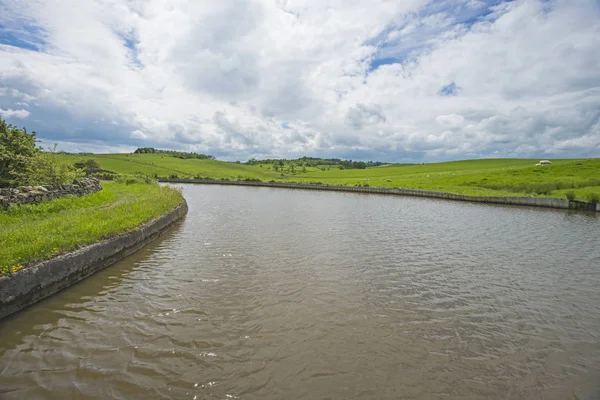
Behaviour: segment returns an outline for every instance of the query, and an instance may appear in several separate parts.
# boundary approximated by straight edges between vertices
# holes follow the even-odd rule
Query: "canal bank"
[[[228,185],[269,187],[276,188],[311,190],[364,193],[419,197],[471,202],[493,204],[523,206],[563,209],[574,209],[597,212],[600,212],[600,203],[590,203],[579,201],[548,198],[513,197],[470,196],[448,193],[423,190],[398,188],[383,188],[356,186],[349,186],[295,183],[277,182],[247,181],[214,180],[200,179],[173,178],[160,178],[158,182],[171,183],[182,183]]]
[[[0,276],[0,319],[37,302],[63,289],[76,283],[102,269],[107,267],[133,253],[160,236],[186,215],[188,207],[185,198],[175,209],[140,226],[134,231],[98,242],[80,249],[27,267],[10,276]]]

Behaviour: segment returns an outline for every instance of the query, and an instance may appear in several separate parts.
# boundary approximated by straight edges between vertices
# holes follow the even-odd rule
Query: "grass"
[[[23,265],[53,257],[112,236],[132,231],[142,224],[175,208],[182,200],[181,193],[171,188],[139,183],[130,185],[113,182],[103,182],[104,189],[91,195],[58,199],[45,203],[33,205],[11,206],[8,210],[0,211],[0,276],[4,274],[9,275]]]
[[[600,159],[554,159],[552,165],[536,167],[537,159],[485,159],[426,164],[400,165],[388,165],[364,169],[351,169],[341,170],[336,166],[318,168],[309,166],[304,173],[301,166],[296,166],[295,172],[275,172],[273,166],[268,164],[254,166],[210,160],[180,159],[165,155],[145,154],[100,154],[91,156],[59,155],[61,161],[72,163],[88,158],[95,158],[103,169],[126,174],[140,173],[151,176],[164,177],[197,178],[315,183],[340,185],[421,189],[476,196],[552,197],[564,199],[571,191],[577,200],[587,201],[600,195]]]
[[[232,180],[249,178],[263,180],[276,179],[280,175],[272,171],[257,167],[251,167],[246,165],[212,160],[186,159],[180,159],[166,155],[154,154],[99,154],[91,156],[83,156],[56,154],[62,162],[72,163],[91,158],[95,159],[103,169],[118,173],[131,175],[142,174],[150,176],[165,177],[173,176],[182,177],[207,177],[215,179],[227,179]]]

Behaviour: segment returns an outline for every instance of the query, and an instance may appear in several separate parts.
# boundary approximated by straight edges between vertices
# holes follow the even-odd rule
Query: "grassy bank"
[[[578,200],[588,201],[592,196],[600,196],[600,159],[574,159],[552,160],[553,165],[536,167],[537,159],[490,159],[407,165],[387,165],[364,169],[341,169],[337,166],[295,168],[294,173],[287,169],[275,171],[273,165],[267,164],[252,166],[211,160],[181,159],[165,155],[149,154],[105,154],[88,156],[66,155],[57,155],[63,163],[72,163],[88,158],[96,159],[103,169],[126,174],[138,173],[159,177],[204,178],[237,180],[252,179],[267,181],[315,183],[338,185],[405,188],[431,190],[474,196],[513,196],[565,198],[570,191]]]
[[[102,239],[134,230],[143,223],[168,212],[176,207],[182,200],[181,193],[173,189],[156,185],[138,183],[129,185],[113,182],[104,182],[102,191],[87,196],[58,199],[42,204],[13,207],[0,213],[0,275],[10,273],[29,263],[46,259],[98,241]]]

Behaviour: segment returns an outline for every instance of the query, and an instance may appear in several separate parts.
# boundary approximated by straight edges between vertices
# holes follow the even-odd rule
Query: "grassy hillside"
[[[120,173],[132,174],[137,173],[160,177],[206,177],[216,179],[251,179],[347,185],[368,185],[374,187],[399,187],[441,191],[460,194],[486,196],[532,196],[565,198],[567,192],[573,191],[577,199],[586,200],[594,195],[600,196],[600,159],[562,160],[552,160],[553,165],[537,167],[535,159],[487,159],[411,165],[389,165],[363,169],[340,169],[336,166],[324,167],[307,167],[306,172],[298,165],[292,173],[288,168],[276,172],[271,164],[253,166],[209,160],[181,159],[164,155],[146,154],[106,154],[93,156],[57,155],[62,161],[71,163],[88,158],[95,158],[104,169]]]
[[[96,154],[89,156],[84,156],[57,154],[61,161],[70,163],[91,158],[95,159],[103,169],[124,174],[141,174],[159,177],[167,177],[173,175],[180,177],[191,177],[198,176],[228,179],[243,179],[247,178],[263,180],[275,179],[280,175],[272,171],[258,167],[251,167],[243,164],[229,163],[214,160],[180,159],[166,155],[152,154]]]

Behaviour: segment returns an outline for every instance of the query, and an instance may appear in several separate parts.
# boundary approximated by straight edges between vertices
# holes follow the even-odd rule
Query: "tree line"
[[[252,158],[245,163],[248,165],[253,165],[270,164],[276,166],[282,167],[285,165],[299,165],[305,167],[314,167],[337,166],[341,169],[365,169],[369,167],[373,167],[388,164],[377,161],[361,161],[345,160],[337,158],[330,158],[326,159],[322,158],[304,156],[304,157],[296,159],[267,159],[259,160]]]
[[[150,147],[146,147],[142,148],[139,148],[134,151],[134,154],[162,154],[182,159],[203,159],[214,160],[215,158],[214,156],[205,154],[198,153],[177,151],[171,150],[163,150]]]

